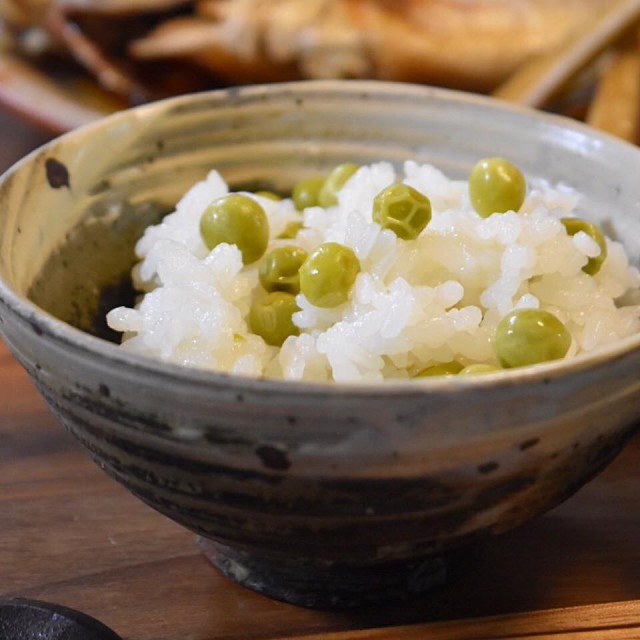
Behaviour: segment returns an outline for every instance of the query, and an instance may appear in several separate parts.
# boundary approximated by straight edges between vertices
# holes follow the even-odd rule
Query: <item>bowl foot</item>
[[[330,609],[347,608],[403,600],[442,586],[456,579],[468,570],[478,554],[478,546],[474,545],[406,560],[397,560],[365,565],[317,561],[295,558],[286,559],[262,557],[200,537],[197,542],[205,556],[223,575],[241,585],[274,599],[309,608]]]

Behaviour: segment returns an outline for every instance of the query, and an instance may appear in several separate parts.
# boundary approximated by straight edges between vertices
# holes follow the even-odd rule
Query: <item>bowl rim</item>
[[[387,396],[435,393],[463,393],[471,387],[513,387],[528,382],[535,384],[565,377],[607,364],[617,359],[640,355],[640,333],[622,338],[605,347],[560,360],[474,376],[446,376],[421,379],[419,383],[412,379],[387,379],[380,381],[349,382],[290,380],[255,377],[185,366],[138,354],[129,353],[113,343],[80,330],[50,314],[16,291],[0,275],[0,305],[6,305],[22,322],[30,325],[39,338],[46,337],[60,345],[103,361],[113,367],[123,366],[139,374],[204,386],[232,384],[239,391],[265,393],[289,393],[293,387],[298,395],[324,395]],[[218,101],[271,94],[293,94],[297,91],[314,92],[365,93],[369,91],[391,95],[396,94],[412,95],[421,100],[461,103],[519,115],[536,122],[543,122],[582,134],[592,140],[640,152],[635,146],[566,116],[543,112],[489,96],[451,89],[406,83],[374,80],[307,80],[216,89],[168,98],[117,112],[63,134],[40,146],[15,163],[0,175],[0,184],[6,182],[18,169],[60,142],[73,137],[86,136],[119,122],[132,119],[142,120],[185,104],[209,101],[213,98]],[[0,327],[0,338],[5,338]]]

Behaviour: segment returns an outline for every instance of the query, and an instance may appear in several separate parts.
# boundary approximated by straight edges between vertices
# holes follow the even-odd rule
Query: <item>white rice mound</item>
[[[639,271],[630,265],[621,243],[607,239],[608,255],[595,277],[581,271],[589,258],[599,255],[598,244],[582,231],[570,237],[560,219],[574,214],[579,196],[569,188],[529,179],[527,198],[520,211],[480,217],[470,205],[467,181],[452,181],[432,166],[406,161],[401,176],[385,161],[360,168],[341,190],[337,207],[310,207],[300,214],[289,199],[277,201],[251,194],[266,211],[270,226],[269,249],[293,243],[309,252],[325,241],[339,242],[353,249],[362,266],[348,301],[332,310],[315,307],[301,293],[295,298],[301,310],[292,317],[301,335],[288,337],[280,349],[268,345],[248,328],[247,316],[252,301],[266,294],[258,282],[259,263],[243,266],[240,252],[235,245],[221,244],[209,252],[200,237],[199,218],[211,201],[228,193],[228,187],[216,171],[194,186],[160,224],[147,229],[135,248],[141,260],[133,270],[134,285],[144,293],[135,308],[117,307],[106,316],[110,328],[124,333],[121,349],[183,365],[250,376],[304,380],[351,382],[411,377],[429,366],[456,360],[462,364],[489,363],[499,367],[491,345],[498,320],[515,308],[544,308],[558,317],[573,336],[567,356],[592,351],[640,330],[638,306],[616,306],[617,299],[640,286]],[[372,221],[372,200],[384,187],[401,180],[430,197],[433,218],[417,239],[406,241]],[[295,239],[277,239],[288,223],[305,220]]]

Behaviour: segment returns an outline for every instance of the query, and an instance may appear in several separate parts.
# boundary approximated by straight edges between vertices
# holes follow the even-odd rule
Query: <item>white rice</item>
[[[574,215],[579,196],[566,187],[530,180],[527,198],[521,210],[482,218],[470,206],[466,182],[450,180],[434,167],[406,161],[403,175],[397,175],[391,164],[383,162],[360,168],[339,193],[339,204],[326,210],[315,206],[303,211],[304,225],[294,240],[277,239],[288,223],[302,219],[290,200],[275,201],[249,193],[264,207],[270,221],[270,249],[292,243],[310,252],[322,242],[336,241],[353,249],[362,266],[348,301],[332,310],[315,307],[300,293],[296,298],[300,311],[293,316],[301,335],[288,337],[280,349],[268,345],[248,329],[247,316],[252,300],[265,294],[258,283],[258,263],[244,267],[238,248],[225,243],[208,252],[199,234],[200,215],[211,201],[229,192],[219,173],[212,171],[204,182],[194,185],[162,223],[147,230],[135,249],[141,261],[133,271],[134,284],[144,293],[135,309],[120,307],[107,314],[108,326],[124,333],[122,349],[184,365],[251,376],[280,377],[297,380],[371,381],[410,377],[426,367],[455,360],[464,365],[482,362],[498,366],[491,344],[497,324],[505,314],[518,307],[542,308],[556,315],[571,333],[572,343],[567,357],[599,348],[640,330],[638,306],[616,306],[616,298],[640,286],[639,270],[631,266],[620,243],[607,239],[608,255],[595,277],[581,271],[589,258],[599,255],[599,247],[584,231],[569,236],[559,218]],[[416,240],[404,241],[371,220],[372,200],[385,187],[401,180],[430,197],[433,209],[432,220]]]

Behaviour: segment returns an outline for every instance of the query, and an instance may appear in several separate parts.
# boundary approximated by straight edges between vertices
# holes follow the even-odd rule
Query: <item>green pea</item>
[[[279,239],[295,239],[298,233],[303,227],[303,223],[300,221],[294,221],[288,223],[285,228],[277,237]]]
[[[266,291],[284,291],[295,295],[300,292],[299,275],[299,270],[308,255],[304,249],[294,246],[283,246],[272,250],[265,257],[260,267],[259,274],[260,283]]]
[[[479,161],[472,170],[469,179],[469,193],[472,205],[479,215],[484,218],[494,213],[503,213],[510,210],[519,211],[525,199],[527,186],[525,178],[519,169],[506,159],[499,158],[486,158]]]
[[[463,369],[463,365],[456,361],[452,361],[430,366],[420,371],[415,377],[449,376],[453,376],[458,374]]]
[[[495,372],[500,370],[499,368],[489,364],[481,363],[465,366],[459,373],[460,376],[469,376],[478,375]]]
[[[345,184],[355,173],[359,169],[359,165],[348,163],[338,165],[334,168],[324,182],[318,196],[318,204],[325,208],[337,205],[338,201],[338,194]]]
[[[269,238],[269,232],[268,219],[261,205],[252,198],[242,194],[229,194],[212,202],[205,210],[200,220],[200,232],[206,246],[210,250],[222,243],[235,244],[241,252],[244,264],[249,264],[259,259],[265,252]]]
[[[580,231],[587,233],[597,243],[600,248],[600,254],[594,258],[589,258],[587,264],[583,266],[582,270],[589,275],[594,275],[599,271],[607,256],[607,246],[605,238],[600,229],[594,224],[578,218],[562,218],[561,221],[570,236],[574,235]]]
[[[262,190],[264,191],[259,191],[254,194],[273,201],[281,201],[282,199],[279,195],[273,192]]]
[[[389,229],[402,239],[409,240],[417,238],[431,219],[431,204],[429,198],[407,184],[395,184],[386,188],[375,197],[373,204],[373,220],[384,228]]]
[[[292,315],[300,310],[296,303],[294,295],[283,292],[273,292],[253,303],[250,310],[249,323],[252,331],[263,338],[268,345],[281,346],[288,336],[299,335],[299,330],[293,322]]]
[[[566,354],[571,344],[571,335],[562,322],[555,316],[547,311],[536,309],[516,309],[504,316],[497,326],[494,341],[494,350],[502,367],[509,368],[530,365],[563,358]]]
[[[302,180],[295,185],[292,192],[292,200],[295,207],[298,211],[302,211],[308,207],[318,206],[319,202],[319,195],[326,179],[321,176],[314,176]]]
[[[331,308],[346,302],[361,267],[359,261],[351,249],[338,243],[329,242],[318,246],[309,256],[299,270],[300,290],[313,305],[324,308]]]

